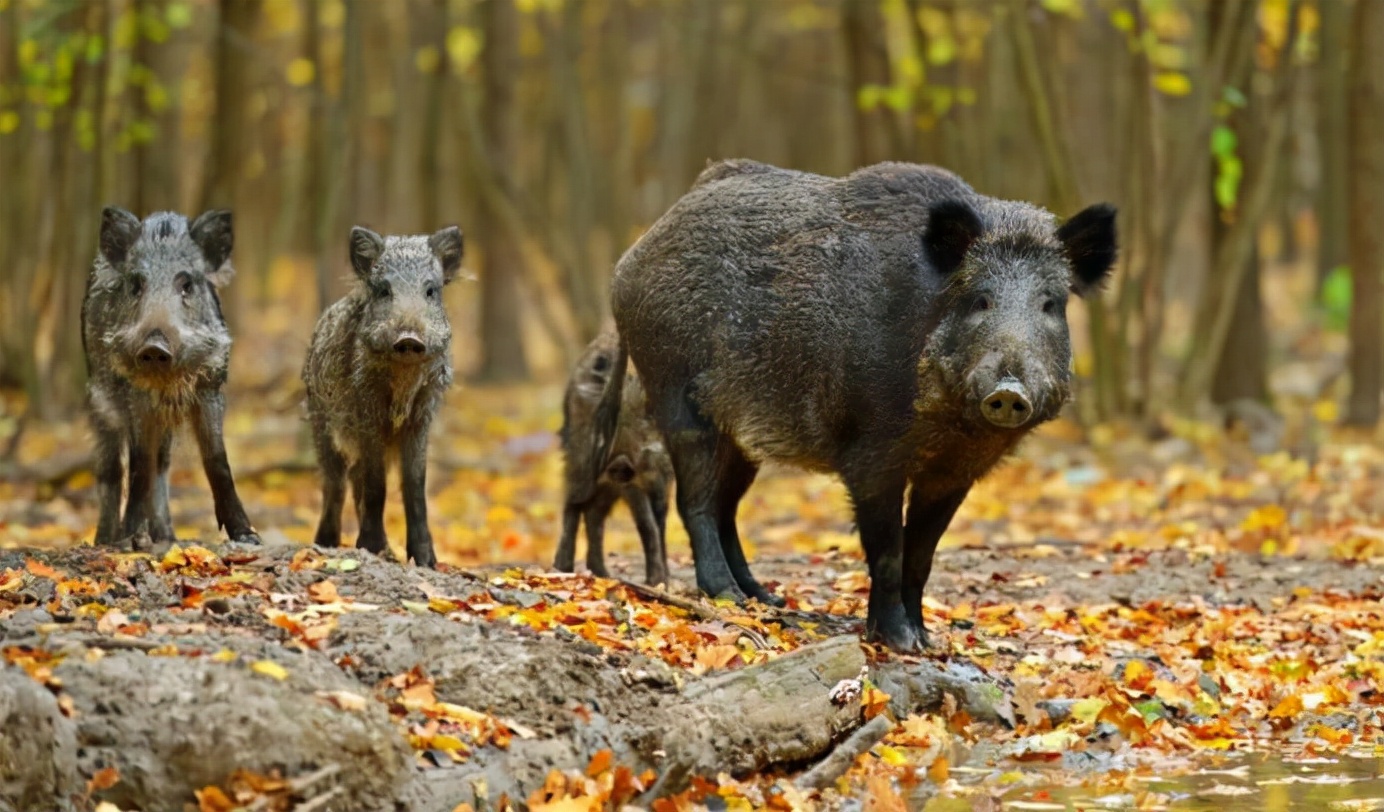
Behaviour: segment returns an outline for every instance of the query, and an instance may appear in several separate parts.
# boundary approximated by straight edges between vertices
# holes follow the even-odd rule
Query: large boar
[[[1093,205],[1062,223],[1033,205],[985,197],[943,168],[894,163],[875,165],[839,180],[736,160],[715,165],[621,258],[612,285],[612,307],[622,344],[597,416],[596,459],[602,459],[618,415],[624,369],[631,359],[642,376],[651,414],[665,437],[677,480],[677,507],[691,537],[699,587],[708,594],[776,601],[749,573],[735,525],[736,507],[764,460],[839,474],[849,490],[871,577],[866,636],[906,652],[927,644],[920,604],[937,543],[971,487],[1037,425],[1057,415],[1069,395],[1070,348],[1066,309],[1070,291],[1084,296],[1104,283],[1116,255],[1115,209]]]
[[[168,478],[174,429],[190,422],[211,487],[217,521],[233,541],[258,543],[259,539],[237,495],[222,436],[225,403],[222,388],[227,378],[231,339],[221,312],[217,290],[234,275],[229,260],[233,242],[231,212],[210,210],[191,223],[180,214],[156,213],[142,221],[124,209],[109,207],[104,210],[96,258],[82,307],[83,344],[89,372],[88,399],[95,444],[94,460],[100,512],[95,542],[99,545],[175,540],[168,506]],[[120,506],[125,458],[129,458],[128,496],[122,521]]]

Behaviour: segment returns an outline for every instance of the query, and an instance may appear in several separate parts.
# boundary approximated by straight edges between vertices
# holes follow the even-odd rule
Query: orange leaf
[[[47,578],[55,581],[60,580],[65,576],[59,571],[52,567],[34,559],[26,559],[25,569],[31,574],[37,577]]]
[[[120,777],[118,771],[115,767],[107,767],[100,770],[91,777],[87,783],[87,795],[110,788],[120,781]]]
[[[1301,713],[1304,709],[1303,703],[1301,697],[1296,694],[1290,694],[1278,703],[1269,713],[1269,717],[1277,719],[1294,717]]]
[[[945,782],[949,776],[949,763],[946,756],[940,756],[928,767],[928,776],[934,783],[941,784]]]
[[[339,597],[335,583],[329,580],[324,580],[309,585],[307,589],[309,596],[314,602],[321,603],[333,603],[338,601]]]
[[[609,749],[602,749],[593,755],[586,769],[587,776],[595,779],[610,769],[613,759],[613,752]]]
[[[199,812],[230,812],[236,808],[236,804],[220,789],[215,786],[209,786],[194,792],[198,802]]]

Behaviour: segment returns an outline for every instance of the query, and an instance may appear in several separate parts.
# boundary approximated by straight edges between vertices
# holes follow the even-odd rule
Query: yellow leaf
[[[1320,400],[1313,405],[1312,410],[1312,415],[1318,422],[1325,423],[1334,423],[1338,421],[1339,417],[1339,409],[1337,403],[1331,400]],[[0,118],[0,132],[4,132],[3,118]]]
[[[1241,529],[1247,532],[1252,532],[1260,530],[1271,530],[1281,527],[1286,523],[1287,515],[1283,507],[1276,504],[1269,504],[1257,508],[1250,513],[1241,524]]]
[[[1156,75],[1153,81],[1155,89],[1167,96],[1185,96],[1191,93],[1192,87],[1191,82],[1187,75],[1179,72],[1165,71]]]
[[[1294,717],[1301,713],[1304,709],[1303,703],[1301,697],[1296,694],[1290,694],[1278,703],[1269,713],[1269,718],[1285,718]]]
[[[237,653],[229,649],[223,648],[209,658],[213,661],[223,663],[227,663],[235,661],[238,657]]]
[[[303,57],[299,57],[292,60],[288,65],[285,71],[285,75],[289,84],[295,87],[302,87],[311,84],[315,76],[315,67],[312,61]]]
[[[260,660],[251,664],[250,669],[256,673],[282,681],[288,677],[288,671],[282,666],[270,660]]]
[[[882,761],[892,766],[905,766],[909,763],[907,758],[899,749],[886,745],[881,745],[876,748],[876,751]]]
[[[1071,716],[1086,724],[1094,723],[1097,718],[1111,703],[1102,697],[1092,697],[1076,701],[1071,708]]]

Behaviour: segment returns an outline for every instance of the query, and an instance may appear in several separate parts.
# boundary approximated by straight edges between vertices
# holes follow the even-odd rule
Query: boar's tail
[[[592,451],[589,457],[591,469],[585,480],[592,489],[607,466],[619,421],[628,362],[628,353],[624,341],[620,338],[607,381],[593,418]]]

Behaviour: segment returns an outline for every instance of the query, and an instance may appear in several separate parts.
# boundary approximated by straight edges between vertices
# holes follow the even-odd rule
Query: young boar
[[[225,403],[222,387],[227,378],[231,339],[221,312],[217,290],[231,280],[232,221],[230,211],[207,211],[190,224],[179,213],[155,213],[143,221],[122,208],[104,209],[98,249],[82,306],[82,335],[88,370],[88,404],[95,441],[94,463],[99,505],[96,545],[127,543],[137,546],[175,540],[168,504],[168,478],[174,429],[190,421],[212,492],[217,522],[233,542],[260,542],[237,494],[222,437]],[[120,505],[125,457],[129,459],[128,495],[122,521]]]
[[[574,571],[576,537],[583,516],[587,525],[587,567],[595,576],[608,577],[604,559],[603,532],[606,519],[614,504],[623,498],[634,518],[644,552],[647,584],[658,584],[667,582],[665,535],[668,490],[673,470],[656,429],[645,413],[644,392],[633,372],[624,384],[622,402],[607,460],[598,469],[588,458],[594,448],[594,413],[608,382],[619,342],[612,329],[593,340],[575,366],[565,394],[561,440],[565,456],[566,493],[562,529],[554,564],[555,570]]]
[[[340,543],[340,521],[348,476],[359,524],[357,547],[381,554],[388,548],[383,521],[388,459],[399,459],[407,527],[406,556],[418,566],[434,567],[436,560],[427,520],[425,479],[428,429],[452,377],[450,350],[451,328],[442,300],[442,288],[454,279],[462,261],[463,242],[460,230],[452,226],[429,236],[383,236],[357,226],[350,235],[350,259],[358,280],[352,291],[325,311],[315,329],[302,375],[307,389],[307,410],[323,480],[323,508],[314,543],[329,548]]]
[[[1071,349],[1065,312],[1069,293],[1086,295],[1103,285],[1116,255],[1115,209],[1093,205],[1060,224],[1040,207],[982,196],[951,172],[932,167],[887,162],[835,179],[739,161],[715,165],[621,258],[612,283],[612,307],[622,344],[598,412],[595,458],[603,458],[618,414],[624,370],[629,359],[639,368],[653,417],[664,435],[677,478],[677,507],[691,537],[699,587],[708,594],[775,600],[750,574],[735,526],[736,506],[765,460],[838,474],[849,490],[871,577],[866,636],[905,652],[927,645],[920,604],[937,543],[970,488],[1038,424],[1055,417],[1069,394]]]

